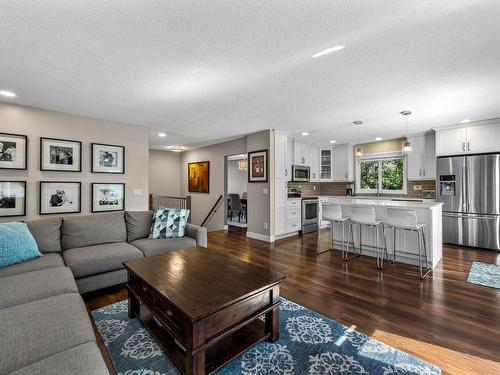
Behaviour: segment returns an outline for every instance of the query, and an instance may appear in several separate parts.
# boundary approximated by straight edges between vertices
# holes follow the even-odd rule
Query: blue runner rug
[[[471,283],[500,289],[500,265],[493,264],[473,261],[472,265],[470,269],[468,277],[467,282]]]
[[[359,333],[304,307],[283,298],[280,308],[280,338],[274,343],[264,342],[250,349],[219,370],[218,375],[240,374],[245,375],[275,375],[364,374],[399,375],[420,374],[430,375],[441,374],[441,370],[437,367],[408,354],[381,343],[363,334]],[[91,313],[106,346],[112,361],[119,375],[153,375],[180,374],[147,331],[137,319],[128,319],[127,300],[95,310]]]

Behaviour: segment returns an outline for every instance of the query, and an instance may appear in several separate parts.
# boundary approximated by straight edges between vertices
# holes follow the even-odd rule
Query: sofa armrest
[[[207,248],[207,229],[203,227],[196,225],[187,223],[185,229],[186,235],[191,238],[195,240],[198,246],[204,247]]]

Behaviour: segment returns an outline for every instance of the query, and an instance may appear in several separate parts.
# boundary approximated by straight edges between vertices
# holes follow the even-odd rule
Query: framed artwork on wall
[[[0,217],[19,216],[26,216],[26,181],[0,181]]]
[[[27,160],[28,138],[24,135],[5,133],[0,133],[0,169],[10,169],[27,170]]]
[[[92,183],[92,206],[91,210],[93,213],[98,212],[121,211],[125,209],[125,183]]]
[[[106,173],[125,174],[125,147],[123,146],[93,143],[91,145],[91,157],[92,173]]]
[[[210,161],[203,161],[201,162],[196,162],[188,163],[188,192],[209,193]]]
[[[54,214],[77,213],[81,212],[81,182],[55,181],[40,181],[39,202],[39,211],[40,215]]]
[[[268,150],[261,150],[259,151],[248,152],[248,182],[268,182]]]
[[[40,170],[45,171],[82,172],[82,144],[80,141],[66,140],[51,138],[46,138],[42,137],[40,140]]]

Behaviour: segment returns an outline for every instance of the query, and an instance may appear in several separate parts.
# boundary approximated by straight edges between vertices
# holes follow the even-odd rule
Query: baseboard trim
[[[224,225],[224,230],[227,231],[228,229],[228,225],[226,225],[228,224]]]
[[[285,239],[286,238],[299,235],[301,233],[298,231],[294,231],[296,232],[284,233],[286,234],[277,235],[275,236],[275,240]]]
[[[269,243],[274,242],[274,236],[270,236],[257,233],[253,232],[248,232],[247,230],[247,237],[254,239],[255,239]]]

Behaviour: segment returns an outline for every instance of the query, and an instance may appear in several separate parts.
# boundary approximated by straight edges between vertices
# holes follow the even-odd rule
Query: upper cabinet
[[[494,124],[490,124],[436,129],[436,152],[437,156],[443,156],[480,153],[495,152],[500,151],[500,122]]]
[[[320,181],[333,181],[333,148],[323,148],[319,150],[319,165],[320,173],[319,177]]]
[[[311,147],[309,145],[294,141],[294,156],[293,160],[294,160],[293,164],[297,165],[310,166],[310,149]]]
[[[287,145],[286,150],[287,154],[286,161],[287,176],[287,180],[290,181],[292,180],[292,167],[294,160],[294,143],[293,139],[287,138]]]
[[[319,182],[321,178],[320,169],[320,149],[317,147],[311,146],[310,149],[310,181],[313,182]]]
[[[289,174],[291,177],[291,170],[288,165],[288,140],[287,136],[276,132],[275,135],[275,179],[288,179]]]
[[[408,137],[408,138],[412,146],[412,152],[407,153],[407,164],[408,162],[407,177],[410,180],[420,180],[429,179],[434,180],[436,176],[436,167],[435,136],[433,132],[429,134],[412,136]]]
[[[352,145],[348,144],[344,144],[340,145],[333,146],[333,181],[350,182],[354,180],[353,165],[354,167],[353,154],[353,149]]]

